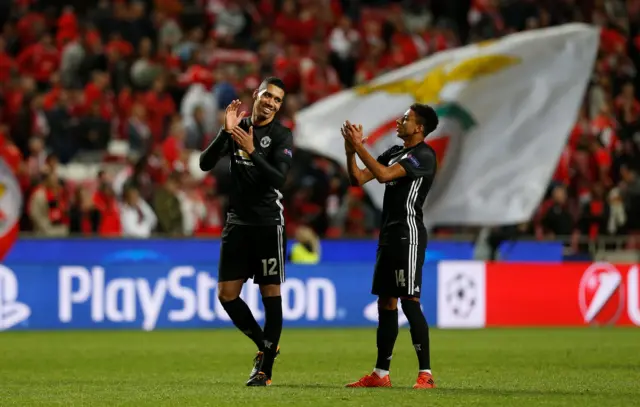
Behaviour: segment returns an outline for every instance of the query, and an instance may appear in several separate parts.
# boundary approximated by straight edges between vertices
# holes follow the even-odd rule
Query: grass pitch
[[[467,331],[432,330],[432,362],[438,389],[418,391],[411,389],[417,373],[417,363],[408,331],[401,330],[392,364],[392,389],[344,389],[343,385],[372,370],[376,354],[374,329],[318,330],[285,330],[281,341],[282,353],[275,365],[273,385],[269,388],[245,388],[255,350],[249,340],[235,330],[130,332],[6,332],[0,334],[0,406],[190,406],[254,406],[258,407],[285,406],[517,406],[629,406],[640,405],[640,329],[495,329]]]

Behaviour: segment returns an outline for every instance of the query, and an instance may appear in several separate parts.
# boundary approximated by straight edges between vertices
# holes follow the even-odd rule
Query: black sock
[[[273,297],[263,297],[262,301],[264,305],[265,311],[264,340],[264,359],[262,369],[263,373],[268,377],[271,378],[274,361],[283,326],[282,300],[281,296],[275,296]]]
[[[419,370],[431,369],[430,360],[429,327],[420,307],[420,303],[416,301],[404,300],[402,303],[403,310],[409,322],[412,341],[418,358],[419,366]]]
[[[398,325],[398,310],[388,310],[379,308],[379,320],[377,332],[377,341],[378,355],[375,367],[382,370],[389,370],[391,361],[392,353],[399,330]]]
[[[264,351],[264,335],[262,330],[246,303],[239,297],[235,299],[227,302],[221,303],[223,307],[236,327],[251,339],[256,345],[259,351]]]

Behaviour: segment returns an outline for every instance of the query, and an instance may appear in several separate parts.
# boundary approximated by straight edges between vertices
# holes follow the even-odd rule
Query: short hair
[[[139,192],[139,189],[135,182],[131,181],[133,182],[127,182],[123,187],[122,195],[124,196],[125,195],[131,192],[136,191],[134,192]]]
[[[265,89],[269,86],[267,85],[272,85],[277,87],[283,90],[286,95],[286,90],[284,82],[279,78],[275,77],[268,77],[263,80],[258,89],[260,91]]]
[[[424,126],[424,135],[426,136],[432,132],[437,128],[439,121],[438,117],[435,111],[431,106],[424,104],[415,103],[410,106],[410,108],[416,115],[416,119],[417,123]]]

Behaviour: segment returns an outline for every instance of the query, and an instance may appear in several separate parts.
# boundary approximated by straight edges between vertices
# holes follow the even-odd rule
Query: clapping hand
[[[249,154],[252,154],[255,149],[253,138],[253,127],[250,127],[248,133],[240,127],[236,125],[231,132],[232,138],[238,145],[240,148]]]
[[[341,128],[341,133],[344,139],[344,146],[346,154],[355,154],[355,149],[351,143],[349,142],[348,137],[349,137],[347,133],[349,130],[345,122]]]
[[[245,115],[245,111],[238,111],[238,110],[242,103],[240,100],[235,100],[225,109],[224,124],[224,131],[231,132],[238,125]]]
[[[345,122],[341,130],[342,135],[345,140],[345,150],[349,153],[354,153],[357,146],[363,144],[366,140],[363,134],[363,126],[351,124],[349,121],[345,121]]]

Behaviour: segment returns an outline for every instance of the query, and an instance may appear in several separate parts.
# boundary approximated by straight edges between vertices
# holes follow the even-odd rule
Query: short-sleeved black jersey
[[[423,222],[423,205],[436,174],[437,166],[435,151],[425,143],[421,143],[408,149],[401,146],[393,146],[378,157],[378,162],[387,166],[391,166],[398,162],[406,171],[406,176],[386,183],[383,204],[382,223],[379,241],[379,245],[403,244],[422,245],[426,244],[427,238],[426,229]]]
[[[263,173],[256,166],[247,152],[244,151],[229,137],[227,153],[231,156],[230,169],[232,182],[227,223],[246,225],[284,225],[284,218],[281,192],[270,184],[265,178]],[[257,153],[262,155],[270,165],[279,168],[282,161],[291,165],[293,143],[292,132],[278,121],[274,120],[266,125],[253,128],[254,145]],[[251,125],[251,119],[247,118],[242,120],[239,126],[248,132]]]

